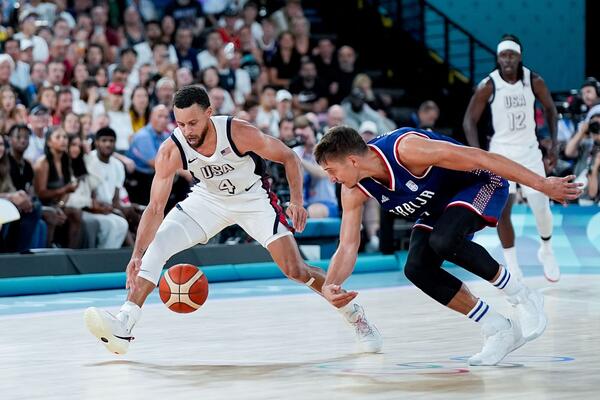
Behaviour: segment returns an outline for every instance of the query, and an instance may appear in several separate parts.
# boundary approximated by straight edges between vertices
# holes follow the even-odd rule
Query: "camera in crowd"
[[[590,122],[588,126],[588,133],[591,134],[600,134],[600,122],[596,121],[592,121],[594,122]]]

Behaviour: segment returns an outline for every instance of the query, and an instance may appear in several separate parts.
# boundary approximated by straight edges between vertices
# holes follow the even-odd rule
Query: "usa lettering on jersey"
[[[210,179],[216,176],[217,177],[224,175],[235,170],[232,166],[228,164],[221,165],[207,165],[201,168],[202,176],[206,179]]]
[[[516,95],[508,95],[504,97],[504,104],[506,109],[508,109],[520,107],[525,107],[526,105],[526,100],[524,95],[523,94],[520,94]]]

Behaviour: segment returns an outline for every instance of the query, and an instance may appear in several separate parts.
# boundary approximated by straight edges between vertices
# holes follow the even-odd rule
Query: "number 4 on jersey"
[[[224,179],[226,180],[222,180],[219,185],[219,189],[223,191],[227,191],[228,193],[232,195],[235,194],[235,187],[229,179]]]

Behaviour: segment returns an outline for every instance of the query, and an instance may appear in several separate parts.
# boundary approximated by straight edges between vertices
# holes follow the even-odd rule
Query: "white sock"
[[[118,319],[124,323],[128,332],[130,332],[141,317],[142,312],[140,307],[136,304],[130,301],[126,301],[121,307],[119,312],[116,317]]]
[[[550,237],[548,240],[541,239],[541,243],[540,246],[544,252],[551,252],[553,251]]]
[[[504,292],[507,296],[512,297],[518,294],[522,290],[524,286],[522,282],[515,278],[504,266],[500,265],[500,270],[498,278],[495,281],[491,282],[495,287]]]
[[[510,326],[508,319],[491,309],[489,305],[484,301],[479,298],[474,307],[467,315],[468,318],[481,324],[483,332],[487,336],[492,335],[501,330],[506,329]]]
[[[503,249],[504,256],[508,269],[512,271],[518,270],[519,268],[518,260],[517,259],[516,249],[513,245],[513,247]]]
[[[339,312],[343,315],[346,320],[350,322],[354,322],[362,309],[360,306],[353,301],[342,307],[338,308],[338,312]]]

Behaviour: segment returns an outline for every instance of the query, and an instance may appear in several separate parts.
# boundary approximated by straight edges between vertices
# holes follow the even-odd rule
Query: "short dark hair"
[[[368,147],[362,138],[355,129],[347,126],[339,126],[329,129],[321,140],[317,145],[314,151],[315,159],[319,164],[330,159],[343,157],[349,155],[360,155],[364,154],[368,151]]]
[[[206,110],[210,105],[210,101],[206,90],[201,87],[197,85],[190,85],[182,88],[177,91],[174,96],[174,106],[181,109],[190,107],[194,104],[198,104],[202,109]]]
[[[111,137],[115,139],[116,139],[116,134],[114,130],[109,127],[105,127],[100,129],[96,132],[95,139],[98,140],[102,137]]]
[[[11,137],[20,131],[27,131],[31,136],[32,132],[31,129],[25,124],[14,124],[9,130],[7,134],[8,137]]]

